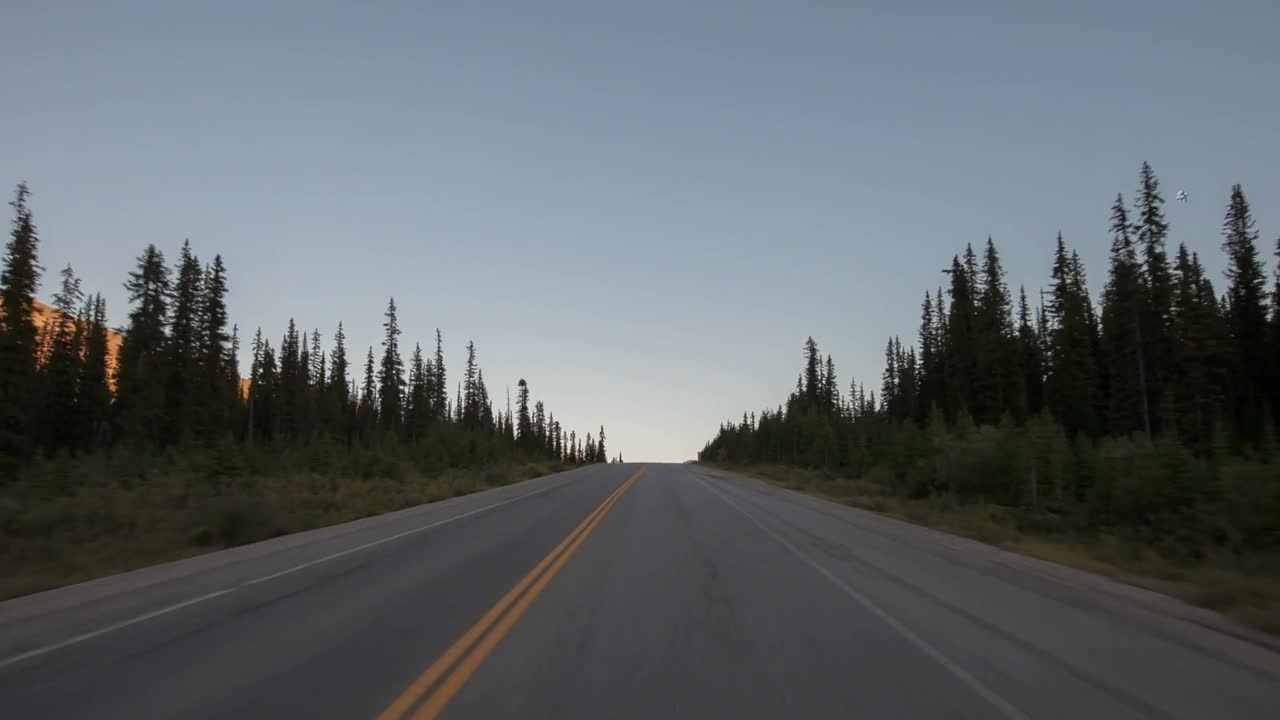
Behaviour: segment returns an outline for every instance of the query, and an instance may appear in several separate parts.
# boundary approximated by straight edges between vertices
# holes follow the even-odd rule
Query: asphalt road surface
[[[542,718],[560,720],[715,718],[1280,718],[1280,655],[1251,640],[1174,616],[1190,609],[1081,573],[1056,573],[1049,566],[694,465],[599,465],[385,516],[213,554],[0,604],[0,718],[49,718],[353,718]]]

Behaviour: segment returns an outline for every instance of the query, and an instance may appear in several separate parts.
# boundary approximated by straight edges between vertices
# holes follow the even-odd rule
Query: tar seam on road
[[[511,628],[623,495],[636,483],[648,467],[643,466],[602,502],[563,540],[416,679],[378,716],[377,720],[399,720],[421,701],[411,720],[433,720],[464,685]],[[451,667],[453,671],[436,685]]]
[[[132,618],[52,644],[27,651],[0,661],[0,669],[116,631],[193,605],[231,593],[240,588],[255,585],[360,551],[448,524],[518,501],[546,493],[560,486],[556,485],[478,508],[470,511],[320,558],[268,575],[242,582],[237,585],[166,606]]]
[[[883,621],[909,642],[941,665],[959,680],[987,701],[1009,720],[1029,720],[1029,717],[984,684],[865,596],[848,585],[835,575],[800,550],[793,544],[765,525],[702,477],[689,473],[703,486],[740,513],[761,530],[840,589],[847,595]]]

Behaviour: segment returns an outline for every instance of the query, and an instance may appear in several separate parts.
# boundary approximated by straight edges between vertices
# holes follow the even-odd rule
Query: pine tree
[[[492,405],[484,382],[482,369],[477,369],[477,376],[475,392],[475,403],[477,407],[475,411],[477,426],[487,432],[492,432],[494,425]]]
[[[1140,431],[1150,437],[1153,433],[1149,405],[1151,397],[1146,385],[1147,364],[1144,358],[1142,320],[1153,318],[1145,304],[1143,277],[1131,231],[1132,227],[1121,195],[1117,195],[1112,212],[1111,223],[1112,241],[1109,276],[1103,298],[1102,323],[1103,367],[1107,380],[1107,426],[1110,433],[1124,435]],[[1157,260],[1161,251],[1153,251]]]
[[[403,417],[404,366],[399,350],[399,337],[401,333],[398,323],[394,298],[390,299],[385,315],[383,349],[379,378],[380,417],[382,429],[393,432],[399,432]]]
[[[1090,394],[1092,425],[1090,432],[1096,435],[1103,431],[1102,418],[1105,413],[1105,377],[1100,370],[1102,350],[1100,320],[1088,288],[1085,269],[1078,252],[1073,250],[1071,259],[1072,269],[1072,283],[1084,308],[1089,374],[1091,379]]]
[[[1017,375],[1012,360],[1016,357],[1012,341],[1011,303],[1003,269],[993,240],[989,236],[985,248],[974,316],[973,332],[974,362],[972,415],[978,423],[994,423],[1004,412],[1015,410]]]
[[[975,364],[975,354],[973,330],[975,310],[973,287],[974,274],[972,268],[977,263],[971,248],[967,247],[964,265],[957,256],[953,257],[951,269],[947,271],[950,277],[950,312],[946,325],[945,353],[947,398],[943,408],[947,416],[953,420],[961,414],[970,412],[973,400]]]
[[[43,441],[48,448],[77,449],[80,444],[77,402],[83,355],[83,325],[75,315],[83,302],[82,284],[68,264],[60,273],[61,281],[60,289],[53,297],[54,320],[48,331],[48,343],[45,349],[40,385],[40,409],[44,423]]]
[[[449,419],[449,414],[447,410],[448,400],[446,371],[443,354],[441,331],[436,329],[436,342],[434,358],[432,365],[434,376],[432,384],[436,394],[433,399],[432,405],[437,418],[443,421]]]
[[[301,338],[294,319],[290,318],[286,333],[281,342],[279,356],[280,375],[279,400],[280,431],[284,438],[291,440],[298,440],[303,438],[303,420],[305,396],[305,371],[301,358]]]
[[[1098,386],[1095,371],[1090,305],[1078,255],[1068,256],[1063,238],[1059,232],[1052,275],[1054,286],[1049,311],[1051,322],[1048,383],[1046,388],[1048,405],[1068,432],[1095,435],[1098,430],[1095,390]]]
[[[469,427],[476,427],[479,423],[479,405],[476,390],[477,367],[475,346],[473,341],[469,341],[467,347],[467,359],[464,371],[463,388],[463,395],[462,400],[463,404],[462,421]]]
[[[1022,380],[1021,385],[1025,400],[1025,417],[1037,416],[1044,408],[1044,360],[1041,341],[1032,323],[1031,314],[1024,287],[1020,287],[1018,318],[1018,354]]]
[[[109,346],[105,300],[98,293],[89,302],[91,309],[86,329],[84,361],[80,378],[77,402],[79,420],[78,424],[83,446],[90,451],[96,451],[109,441],[108,425],[110,420],[111,396],[109,381]]]
[[[545,407],[543,401],[537,401],[534,407],[532,423],[533,423],[533,431],[534,441],[531,449],[539,449],[545,446],[546,442],[546,420]]]
[[[506,421],[505,428],[505,438],[513,447],[515,444],[515,429],[514,416],[512,408],[510,388],[507,385],[506,392],[506,404],[505,417]]]
[[[406,397],[405,420],[405,435],[413,440],[421,437],[425,428],[427,415],[429,411],[429,400],[427,384],[427,367],[424,360],[420,344],[415,343],[409,366],[408,392]]]
[[[343,323],[339,321],[334,337],[334,345],[330,355],[330,368],[329,375],[331,396],[345,401],[348,396],[347,386],[349,373],[349,362],[347,358]]]
[[[947,306],[941,286],[935,289],[935,360],[937,371],[937,376],[935,389],[937,405],[944,413],[950,405],[953,394],[950,384],[951,362],[949,352],[949,345],[951,332],[949,316],[951,311]]]
[[[280,436],[281,421],[280,414],[280,375],[276,355],[269,341],[263,341],[262,345],[260,370],[254,383],[255,408],[254,412],[256,431],[264,441],[269,442]]]
[[[164,441],[171,444],[189,440],[197,412],[191,400],[193,392],[202,386],[200,368],[201,355],[200,342],[200,321],[204,272],[187,239],[181,249],[171,300],[172,314],[166,351],[165,424]]]
[[[1143,258],[1144,313],[1140,321],[1143,344],[1142,356],[1146,367],[1147,405],[1153,433],[1160,433],[1165,423],[1163,402],[1167,391],[1171,369],[1169,364],[1173,354],[1171,331],[1173,283],[1166,247],[1168,228],[1163,209],[1164,200],[1159,191],[1159,184],[1150,165],[1144,161],[1141,171],[1136,213],[1137,244],[1141,246]]]
[[[375,371],[373,348],[369,346],[364,371],[364,379],[361,391],[357,414],[357,425],[362,440],[367,443],[371,438],[378,424],[378,412],[377,381]]]
[[[230,337],[227,326],[229,321],[226,303],[227,288],[225,267],[220,255],[215,255],[213,263],[204,273],[197,317],[197,360],[199,380],[194,398],[187,398],[187,403],[195,403],[197,411],[193,419],[203,434],[220,433],[229,427],[238,396],[238,378],[228,364]]]
[[[238,435],[244,421],[244,394],[241,379],[239,358],[241,349],[241,343],[238,325],[233,323],[229,344],[224,361],[224,365],[227,375],[225,380],[232,411],[232,418],[227,428],[234,435]]]
[[[349,362],[347,355],[343,323],[339,322],[334,336],[333,347],[330,353],[325,422],[327,430],[344,438],[349,446],[353,439],[354,421],[349,382]]]
[[[820,371],[821,363],[819,349],[811,335],[805,342],[805,365],[803,390],[808,406],[814,406],[820,393]]]
[[[259,411],[260,391],[264,343],[261,327],[258,327],[251,344],[251,357],[248,392],[246,399],[247,418],[246,441],[248,445],[253,446],[256,437],[260,436],[257,420]]]
[[[229,342],[228,327],[229,320],[226,304],[227,287],[225,266],[220,254],[215,256],[212,265],[206,269],[201,287],[202,293],[198,318],[200,326],[198,333],[205,367],[213,379],[220,381],[225,379],[225,363],[227,348]]]
[[[898,420],[909,420],[912,416],[912,409],[918,405],[918,375],[917,358],[914,347],[904,353],[901,343],[900,338],[895,337],[895,350],[899,370],[898,375],[899,406],[896,410]]]
[[[326,359],[322,349],[320,331],[312,330],[311,337],[309,386],[315,389],[316,393],[322,393],[328,386],[326,374],[327,368]]]
[[[1258,236],[1250,208],[1239,184],[1233,186],[1223,228],[1223,248],[1227,255],[1226,277],[1228,281],[1227,294],[1229,305],[1227,326],[1232,360],[1229,369],[1230,402],[1237,432],[1242,439],[1253,441],[1261,439],[1266,411],[1266,397],[1275,368],[1268,361],[1267,346],[1268,322],[1265,292],[1265,276],[1257,245]]]
[[[914,415],[917,422],[922,425],[926,422],[932,407],[940,406],[943,401],[941,388],[942,378],[941,357],[935,311],[931,294],[926,291],[921,313],[921,322],[918,338],[920,348],[919,375],[919,387],[917,407],[913,408]]]
[[[438,375],[434,359],[424,354],[424,377],[423,420],[424,426],[430,426],[438,420],[439,412],[436,406],[436,398],[441,394],[436,385]]]
[[[824,389],[823,400],[827,411],[834,412],[838,406],[839,400],[839,391],[837,378],[834,363],[833,357],[829,353],[826,357],[825,368],[823,373],[824,379]]]
[[[535,446],[533,427],[529,406],[529,389],[526,380],[522,378],[517,383],[517,441],[521,447],[527,450]]]
[[[1177,252],[1173,322],[1173,334],[1176,356],[1173,363],[1173,405],[1172,411],[1182,440],[1194,446],[1203,446],[1211,437],[1213,420],[1221,399],[1217,388],[1222,383],[1215,368],[1219,365],[1220,342],[1217,337],[1221,331],[1213,291],[1196,256],[1182,244]]]
[[[11,231],[0,273],[0,479],[13,476],[17,467],[31,452],[30,419],[35,399],[32,394],[37,374],[38,333],[34,319],[35,297],[42,271],[38,261],[38,238],[33,216],[28,206],[29,190],[24,182],[17,186],[14,199],[10,204],[14,211]]]
[[[312,400],[313,389],[310,383],[311,367],[310,351],[307,343],[308,333],[304,330],[299,333],[297,396],[299,437],[308,443],[314,436],[315,427],[314,408]]]
[[[297,384],[298,390],[299,426],[300,437],[305,441],[309,442],[317,436],[321,429],[320,406],[323,389],[315,383],[316,366],[317,360],[323,360],[323,353],[316,354],[313,350],[310,341],[315,330],[308,332],[304,330],[299,333],[299,343],[298,362],[299,376]]]
[[[1229,388],[1227,377],[1228,371],[1227,353],[1230,345],[1229,341],[1226,302],[1218,296],[1201,263],[1198,254],[1192,252],[1191,263],[1195,277],[1199,278],[1199,295],[1198,304],[1203,313],[1203,328],[1202,333],[1207,340],[1206,354],[1209,359],[1207,370],[1210,376],[1209,386],[1212,397],[1210,401],[1215,423],[1222,414]]]
[[[150,445],[158,441],[163,425],[164,383],[156,380],[166,369],[167,330],[169,315],[170,273],[163,254],[153,245],[148,245],[137,259],[136,269],[131,272],[125,285],[132,307],[116,365],[116,408],[117,436],[136,446]]]
[[[894,415],[898,405],[898,375],[899,371],[893,338],[890,338],[887,342],[885,350],[885,368],[883,372],[881,397],[890,415]]]
[[[597,439],[596,450],[594,462],[601,463],[605,463],[608,461],[605,443],[605,432],[603,426],[601,425]]]
[[[1271,344],[1270,355],[1270,361],[1273,367],[1280,367],[1280,236],[1276,241],[1276,248],[1275,255],[1278,261],[1275,276],[1275,282],[1272,294],[1271,309],[1270,340]],[[1271,393],[1271,417],[1280,421],[1280,379],[1273,375],[1270,389]]]
[[[979,284],[979,265],[976,252],[974,251],[971,243],[966,243],[966,249],[964,255],[964,269],[968,280],[968,284],[971,289],[976,294],[976,289]]]

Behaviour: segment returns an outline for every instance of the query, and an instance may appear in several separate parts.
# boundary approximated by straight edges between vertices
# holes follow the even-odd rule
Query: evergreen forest
[[[228,314],[229,271],[219,254],[203,261],[188,240],[171,260],[154,243],[143,247],[124,283],[130,306],[117,309],[114,328],[102,293],[86,290],[70,265],[49,274],[39,261],[40,240],[30,190],[20,183],[11,202],[12,222],[0,272],[0,570],[0,598],[208,547],[227,546],[385,511],[608,459],[604,427],[582,433],[565,426],[522,378],[501,404],[490,392],[474,342],[467,342],[465,366],[450,373],[446,369],[443,337],[438,330],[426,346],[403,338],[395,298],[386,303],[380,347],[349,348],[341,320],[328,331],[297,327],[292,320],[278,337],[259,328],[244,334]],[[52,286],[48,307],[36,299],[44,285]],[[241,346],[247,344],[248,368],[240,368]]]
[[[969,245],[950,259],[943,286],[923,292],[916,336],[887,338],[879,383],[840,380],[834,360],[810,337],[803,346],[801,371],[784,403],[725,423],[699,456],[705,462],[818,470],[824,491],[839,494],[840,483],[858,479],[888,497],[1012,509],[1020,527],[1091,538],[1106,535],[1185,563],[1222,553],[1240,557],[1280,549],[1280,444],[1274,423],[1280,412],[1280,241],[1263,244],[1243,189],[1235,185],[1226,201],[1221,233],[1225,277],[1212,279],[1195,251],[1168,247],[1169,223],[1159,182],[1150,165],[1143,163],[1135,196],[1116,195],[1110,216],[1110,254],[1102,296],[1092,298],[1081,258],[1060,232],[1047,266],[1049,282],[1042,293],[1010,288],[997,246],[990,238],[979,249]]]

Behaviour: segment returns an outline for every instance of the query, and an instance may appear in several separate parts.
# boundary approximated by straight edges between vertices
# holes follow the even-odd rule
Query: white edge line
[[[705,487],[744,516],[760,529],[884,622],[910,643],[933,659],[1011,720],[1030,720],[1029,716],[1018,709],[873,602],[801,551],[793,544],[765,525],[702,477],[694,476]]]
[[[99,629],[81,634],[53,644],[27,651],[0,661],[0,669],[70,646],[209,600],[231,593],[242,587],[258,584],[294,573],[303,569],[450,523],[521,500],[548,492],[561,485],[554,486],[511,498],[384,538],[342,551],[264,576],[243,582],[233,587],[212,592],[167,606]]]
[[[479,508],[420,527],[399,533],[300,564],[274,573],[241,583],[238,587],[254,585],[294,573],[303,569],[412,535],[463,519],[517,501],[546,492],[551,488],[547,488]]]
[[[81,634],[51,645],[31,650],[4,660],[0,662],[1,668],[69,646],[151,619],[158,616],[220,596],[231,593],[234,589],[223,589],[158,609],[130,619],[93,631]]]

